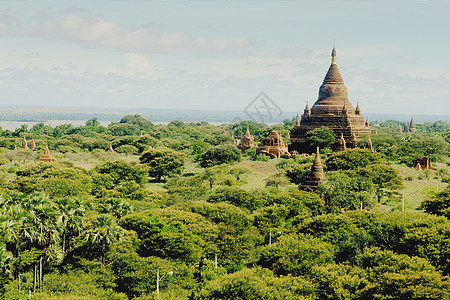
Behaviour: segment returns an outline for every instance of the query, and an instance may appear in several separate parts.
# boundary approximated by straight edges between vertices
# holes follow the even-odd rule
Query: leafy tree
[[[145,180],[147,170],[145,167],[134,162],[128,163],[122,160],[117,160],[119,161],[107,162],[101,165],[96,166],[95,171],[101,174],[108,174],[112,179],[113,184],[116,185],[125,182],[133,181],[141,185]]]
[[[313,283],[300,277],[285,276],[281,277],[276,277],[269,270],[257,267],[258,268],[244,269],[232,274],[223,275],[214,280],[209,282],[199,291],[194,293],[192,299],[198,300],[203,299],[225,299],[248,300],[265,299],[269,300],[284,299],[307,299],[316,295],[316,289]]]
[[[199,160],[200,162],[200,166],[204,167],[204,168],[222,164],[226,163],[229,164],[241,161],[241,153],[235,146],[231,145],[220,145],[218,146],[212,147],[207,150],[201,155]]]
[[[349,149],[345,151],[337,152],[333,153],[326,161],[326,168],[328,171],[347,170],[353,170],[359,167],[364,167],[373,164],[379,164],[386,163],[382,158],[380,154],[374,153],[367,149]]]
[[[36,161],[38,160],[38,156],[35,152],[31,151],[28,149],[19,149],[17,150],[13,150],[2,153],[2,156],[6,159],[11,162],[18,162],[23,163],[32,161]]]
[[[151,214],[147,211],[126,216],[120,220],[120,225],[126,229],[135,231],[141,243],[139,247],[139,254],[142,256],[150,256],[169,257],[173,259],[180,259],[189,262],[197,261],[201,255],[201,250],[198,246],[197,239],[199,238],[194,236],[185,229],[182,223],[178,222],[173,222],[167,224],[157,216]]]
[[[261,201],[255,198],[251,193],[245,190],[235,187],[221,187],[216,190],[209,196],[208,201],[214,203],[222,202],[226,202],[242,208],[248,209],[248,210],[252,211],[265,204]]]
[[[358,258],[360,266],[367,270],[369,280],[375,285],[366,293],[365,299],[376,297],[403,299],[443,299],[449,296],[449,285],[435,269],[424,259],[400,254],[396,254],[389,250],[369,249],[362,254]]]
[[[327,181],[319,186],[317,190],[317,194],[322,194],[325,201],[331,211],[350,210],[360,209],[361,205],[365,208],[371,208],[374,204],[372,200],[372,194],[374,190],[374,186],[372,182],[369,178],[360,175],[355,172],[351,171],[344,172],[340,171],[336,171],[332,172],[327,172]]]
[[[266,179],[266,186],[272,186],[276,188],[280,187],[281,186],[285,186],[289,184],[289,182],[284,173],[280,172],[277,173],[270,176]]]
[[[139,134],[140,134],[140,129],[139,125],[134,124],[130,123],[113,123],[108,126],[108,130],[115,136],[135,136]]]
[[[248,262],[250,255],[256,244],[261,242],[261,238],[251,227],[251,220],[247,214],[239,208],[233,205],[226,203],[209,203],[199,202],[187,204],[185,209],[203,216],[218,226],[219,232],[215,240],[215,244],[218,249],[217,253],[221,259],[223,266],[229,271],[239,269],[246,262]]]
[[[325,212],[324,208],[325,204],[323,200],[316,194],[298,190],[293,192],[283,192],[275,195],[268,203],[276,203],[281,205],[285,205],[289,210],[289,217],[291,218],[306,212],[314,217]]]
[[[180,174],[184,166],[184,155],[175,151],[171,150],[159,149],[151,149],[150,151],[144,152],[140,158],[140,163],[148,165],[149,169],[148,173],[150,177],[156,178],[156,180],[161,181],[161,178],[165,176],[169,177],[178,174]]]
[[[306,137],[305,135],[306,140],[312,147],[314,150],[317,146],[321,149],[330,148],[334,143],[336,138],[334,132],[330,128],[326,127],[319,127],[321,128],[316,128],[306,133]]]
[[[134,115],[127,115],[123,117],[122,118],[119,123],[122,124],[131,124],[136,125],[138,126],[140,130],[146,131],[151,129],[154,127],[153,123],[147,120],[140,115],[136,114]]]
[[[286,175],[292,183],[296,184],[300,184],[306,181],[307,178],[311,172],[312,163],[311,165],[310,163],[304,164],[300,164],[294,163],[286,166],[285,169]]]
[[[62,163],[39,163],[34,165],[24,166],[17,170],[17,179],[13,182],[14,184],[20,192],[29,193],[36,191],[41,191],[47,193],[50,197],[54,198],[71,196],[76,197],[85,197],[90,194],[90,192],[92,185],[92,180],[85,170],[67,165]]]
[[[139,149],[134,146],[130,145],[123,145],[116,148],[115,151],[119,153],[123,153],[127,155],[132,154],[130,155],[135,155],[139,153]]]
[[[175,261],[152,256],[146,257],[139,256],[136,252],[128,251],[115,251],[109,255],[110,264],[115,276],[115,280],[117,284],[117,290],[128,295],[127,299],[136,298],[152,299],[156,298],[155,292],[156,282],[156,275],[157,269],[164,273],[169,271],[173,271],[173,276],[164,277],[160,282],[160,293],[161,299],[187,299],[188,290],[194,289],[195,283],[193,269],[180,261]]]
[[[450,219],[450,186],[447,186],[444,190],[439,193],[434,197],[430,199],[428,199],[422,202],[419,208],[424,210],[424,211],[428,213],[433,214],[440,216],[444,216]]]
[[[200,180],[208,182],[210,190],[211,189],[212,189],[215,183],[216,184],[223,184],[228,183],[228,185],[232,185],[233,181],[235,177],[231,176],[230,173],[231,173],[230,168],[225,164],[221,164],[223,165],[217,165],[210,167],[206,168],[203,172],[195,176]],[[237,178],[240,175],[236,175]]]
[[[190,143],[190,147],[192,150],[192,154],[197,155],[201,154],[202,153],[211,145],[206,142],[201,140],[191,140]]]
[[[277,239],[277,242],[270,245],[265,246],[261,251],[258,263],[260,266],[271,269],[276,275],[286,275],[291,274],[295,276],[299,276],[309,274],[315,265],[319,265],[328,263],[333,261],[334,256],[334,250],[332,245],[319,240],[319,239],[306,236],[299,236],[283,235]]]
[[[97,118],[93,117],[95,118],[92,118],[87,121],[86,122],[86,126],[96,127],[100,126],[100,124]]]
[[[378,202],[380,202],[383,195],[383,190],[387,189],[392,190],[401,187],[402,183],[398,175],[398,171],[391,166],[387,164],[372,164],[362,168],[358,169],[357,172],[364,178],[369,178],[376,187],[377,192]]]

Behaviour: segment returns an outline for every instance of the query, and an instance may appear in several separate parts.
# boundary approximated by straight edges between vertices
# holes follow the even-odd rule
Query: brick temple
[[[295,151],[299,153],[312,153],[316,150],[306,142],[305,135],[310,131],[316,128],[324,127],[328,127],[335,132],[336,140],[333,146],[333,150],[341,150],[343,144],[348,148],[355,147],[356,142],[362,135],[369,135],[371,131],[367,120],[365,123],[359,104],[354,108],[348,99],[347,89],[345,85],[336,63],[336,51],[333,47],[331,64],[321,86],[320,85],[318,99],[310,109],[307,103],[302,116],[297,115],[296,123],[291,132],[290,138],[291,144],[288,150]]]

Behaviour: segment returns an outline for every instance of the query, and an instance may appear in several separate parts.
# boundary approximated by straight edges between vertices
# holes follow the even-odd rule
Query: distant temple
[[[315,160],[311,169],[311,172],[307,179],[299,188],[301,190],[312,192],[316,190],[320,182],[321,183],[325,178],[325,177],[322,164],[320,158],[319,147],[317,147],[316,150]]]
[[[282,136],[276,131],[274,129],[267,137],[265,141],[263,141],[263,145],[257,148],[257,154],[265,154],[270,156],[274,158],[287,157],[291,158],[291,153],[289,153],[287,145],[284,144]]]
[[[241,139],[239,144],[236,146],[240,149],[245,152],[245,151],[254,147],[254,136],[250,134],[249,128],[248,125],[245,133]]]
[[[415,127],[414,117],[412,115],[409,128],[410,130],[410,132],[416,132],[417,130]]]
[[[431,157],[425,157],[421,158],[417,157],[413,160],[413,166],[417,171],[428,169],[434,169],[434,170],[436,169],[432,167],[431,162]]]
[[[336,51],[333,47],[332,56],[332,61],[327,73],[321,86],[320,86],[318,99],[310,109],[307,103],[301,118],[297,114],[296,123],[291,133],[290,141],[291,139],[290,151],[296,151],[299,153],[312,153],[315,149],[305,140],[306,133],[316,128],[325,127],[332,129],[335,134],[336,139],[332,149],[337,150],[342,149],[344,144],[342,138],[345,142],[345,147],[350,148],[354,147],[358,138],[371,132],[368,121],[365,121],[360,109],[359,102],[355,110],[349,101],[347,90],[336,63]]]
[[[409,124],[409,126],[407,122],[405,122],[403,133],[410,133],[417,132],[417,130],[415,126],[414,117],[412,116]],[[403,132],[401,130],[400,124],[399,127],[399,132]]]
[[[56,162],[56,159],[51,156],[50,153],[48,146],[46,146],[44,150],[44,154],[40,157],[39,161],[44,162]]]

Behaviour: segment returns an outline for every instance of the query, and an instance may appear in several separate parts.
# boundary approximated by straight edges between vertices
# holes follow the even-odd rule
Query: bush
[[[217,165],[224,164],[229,164],[241,161],[241,151],[237,149],[234,145],[220,145],[218,146],[212,147],[205,151],[201,156],[199,160],[201,166],[205,168]]]

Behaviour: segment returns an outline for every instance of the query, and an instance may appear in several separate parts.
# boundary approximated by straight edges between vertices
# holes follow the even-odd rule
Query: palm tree
[[[57,220],[58,224],[61,228],[62,232],[62,251],[65,252],[67,246],[70,242],[71,238],[76,235],[78,235],[84,230],[83,218],[85,214],[85,209],[83,203],[77,199],[65,198],[54,200],[57,206],[59,211],[59,215]]]
[[[115,217],[119,219],[120,218],[131,213],[132,211],[132,207],[128,204],[119,199],[107,199],[105,203],[100,206],[100,213],[104,214],[109,213],[110,213]]]
[[[95,244],[101,245],[102,253],[102,263],[104,264],[105,262],[106,248],[109,244],[120,241],[123,235],[124,231],[121,227],[116,224],[115,219],[110,215],[106,214],[102,214],[97,216],[92,225],[90,229],[86,231],[85,235],[85,239]]]

